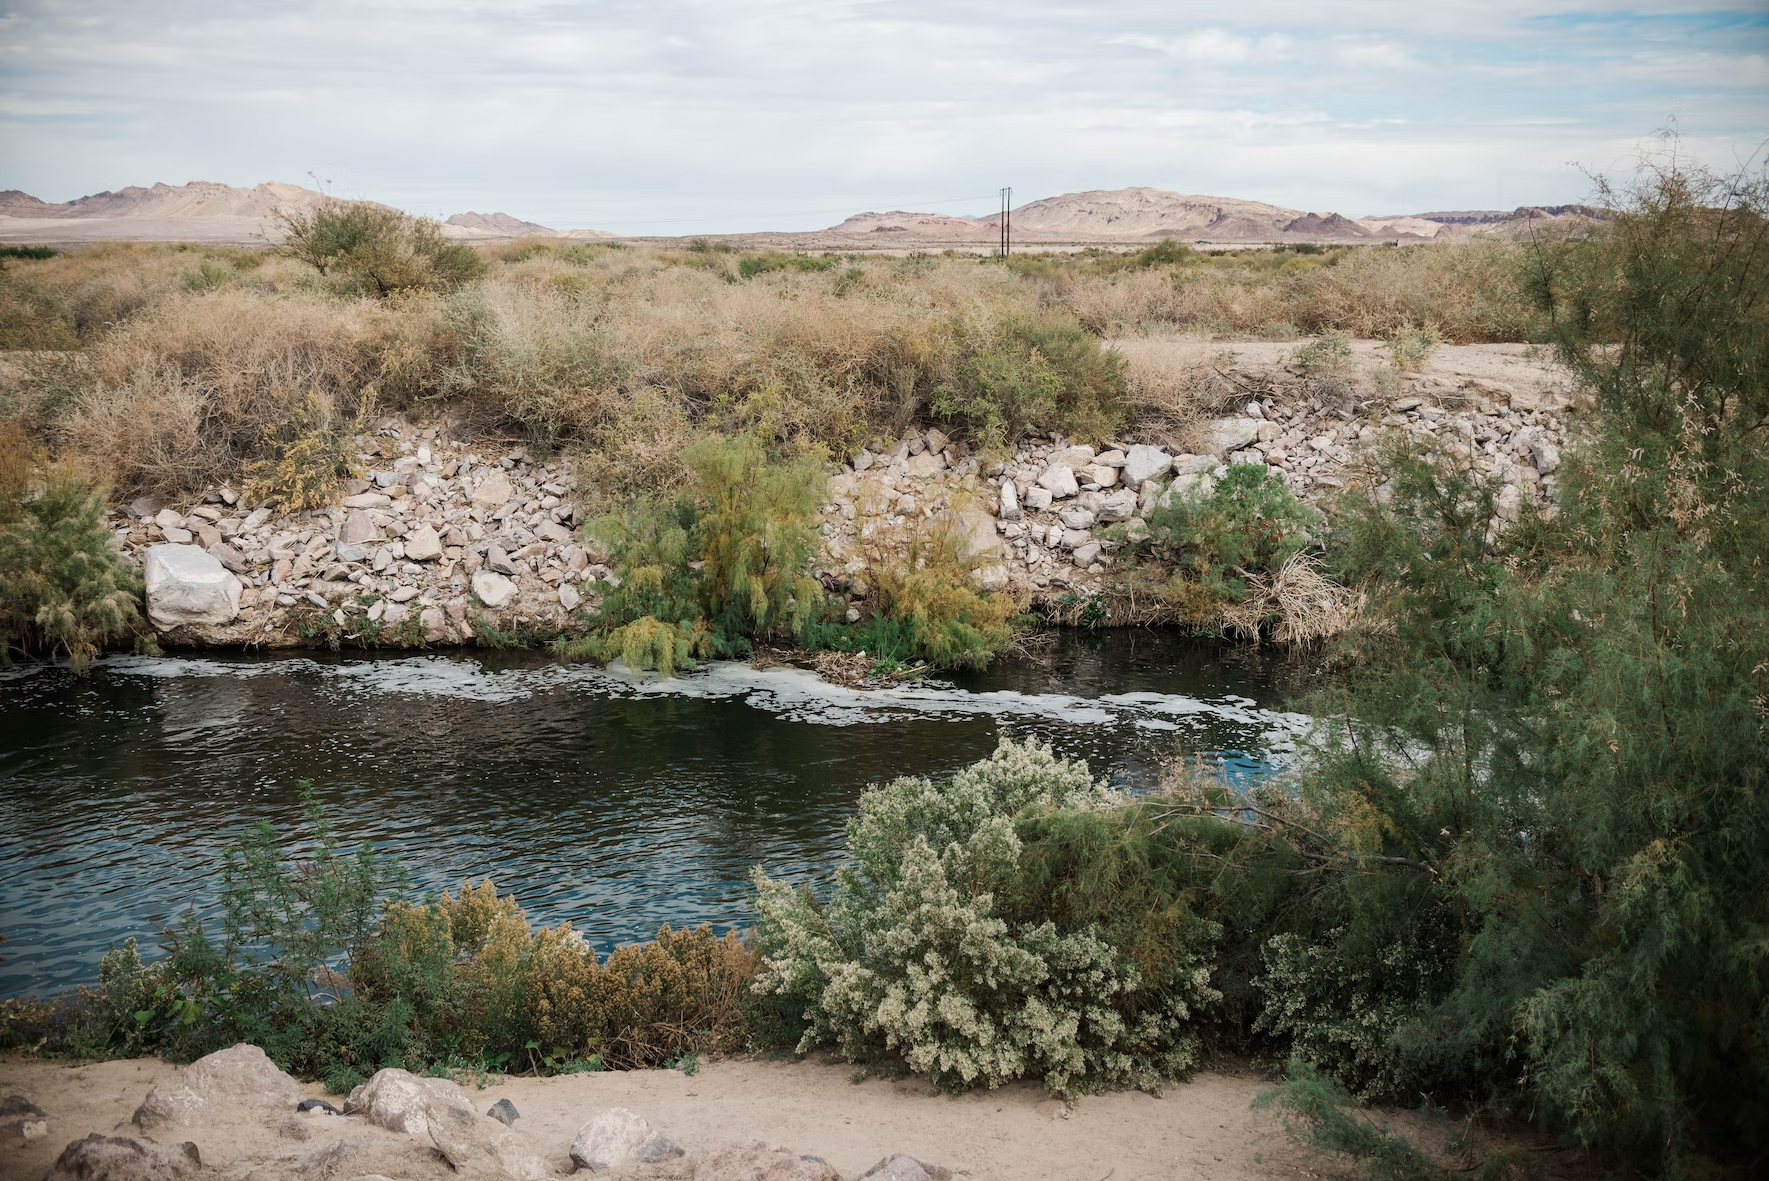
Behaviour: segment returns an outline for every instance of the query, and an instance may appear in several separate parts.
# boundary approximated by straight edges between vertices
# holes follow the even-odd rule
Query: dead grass
[[[274,460],[277,429],[308,407],[349,419],[370,393],[386,411],[426,406],[546,444],[580,448],[607,495],[667,487],[680,479],[679,450],[695,432],[755,430],[789,453],[820,449],[836,455],[926,420],[934,391],[974,352],[1026,317],[1072,315],[1093,332],[1130,338],[1185,331],[1280,334],[1334,327],[1368,336],[1431,320],[1451,341],[1519,334],[1501,245],[1362,250],[1319,256],[1248,254],[1139,269],[1105,259],[1047,260],[1011,268],[967,258],[843,258],[824,270],[776,269],[740,279],[738,254],[527,240],[488,248],[489,276],[456,293],[369,300],[289,259],[242,251],[108,244],[47,260],[8,262],[0,280],[0,329],[12,363],[0,369],[0,407],[61,451],[85,456],[118,493],[176,495],[237,476],[243,462]],[[1129,404],[1140,430],[1184,448],[1217,394],[1196,369],[1181,370],[1125,344]]]

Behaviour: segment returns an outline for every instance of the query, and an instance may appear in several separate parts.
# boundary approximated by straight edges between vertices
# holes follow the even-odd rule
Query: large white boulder
[[[354,1089],[344,1105],[345,1114],[364,1114],[370,1122],[385,1129],[428,1138],[432,1123],[445,1116],[456,1123],[463,1119],[469,1122],[479,1117],[474,1105],[461,1087],[449,1080],[420,1077],[402,1069],[388,1068],[379,1071],[367,1082]]]
[[[501,608],[511,602],[517,597],[519,588],[515,582],[503,575],[482,568],[473,574],[471,581],[471,590],[485,606],[495,609]]]
[[[1139,444],[1131,447],[1124,457],[1123,476],[1126,484],[1132,487],[1138,487],[1148,480],[1162,476],[1172,469],[1172,457],[1160,448],[1148,445]]]
[[[1037,478],[1037,485],[1047,490],[1054,499],[1065,499],[1074,496],[1080,490],[1074,471],[1065,463],[1058,462],[1051,465]]]
[[[145,554],[144,575],[149,619],[155,626],[164,629],[186,624],[227,624],[237,616],[243,585],[219,560],[196,545],[167,543],[150,547]]]
[[[608,1109],[580,1127],[568,1151],[575,1168],[599,1172],[628,1165],[663,1162],[683,1155],[683,1150],[672,1139],[655,1131],[645,1118],[628,1109],[616,1107]]]
[[[132,1118],[144,1130],[183,1125],[214,1117],[220,1108],[283,1109],[291,1113],[303,1097],[299,1084],[276,1066],[259,1047],[243,1042],[201,1058],[153,1085]]]
[[[1212,454],[1221,455],[1246,448],[1257,441],[1261,420],[1252,418],[1229,417],[1211,420],[1207,425],[1206,432],[1209,441],[1208,448]]]

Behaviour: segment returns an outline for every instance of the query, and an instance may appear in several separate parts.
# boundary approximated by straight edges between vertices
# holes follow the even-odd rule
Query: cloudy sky
[[[0,0],[0,183],[52,201],[154,180],[293,181],[432,214],[501,210],[556,227],[663,233],[823,227],[858,209],[908,208],[986,214],[1004,184],[1022,201],[1069,191],[1142,185],[1359,215],[1571,202],[1590,195],[1590,173],[1624,173],[1655,131],[1675,124],[1685,153],[1727,168],[1758,154],[1769,134],[1769,3],[1623,5],[1586,0],[1167,0],[1013,0],[240,0]]]

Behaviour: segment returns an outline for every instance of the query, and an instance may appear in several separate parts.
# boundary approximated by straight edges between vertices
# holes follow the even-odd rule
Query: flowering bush
[[[1124,801],[1090,777],[1085,763],[1057,759],[1046,745],[1004,741],[992,756],[960,772],[943,788],[924,778],[904,778],[866,793],[847,833],[850,858],[827,902],[756,873],[760,975],[752,988],[803,1008],[798,1053],[827,1044],[854,1061],[889,1053],[948,1089],[1041,1077],[1057,1095],[1129,1084],[1151,1089],[1195,1064],[1199,1046],[1190,1026],[1196,1009],[1217,997],[1208,984],[1207,952],[1218,931],[1206,922],[1188,928],[1188,970],[1164,975],[1153,997],[1144,973],[1097,922],[1070,922],[1020,911],[1011,922],[1000,913],[1021,890],[1026,849],[1016,823],[1037,815],[1116,810]]]

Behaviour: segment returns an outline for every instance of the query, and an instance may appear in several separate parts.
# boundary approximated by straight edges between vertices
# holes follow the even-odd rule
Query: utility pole
[[[1000,252],[1002,257],[1007,257],[1011,251],[1011,187],[1005,187],[1000,190],[1002,202],[1002,215],[999,227]]]

